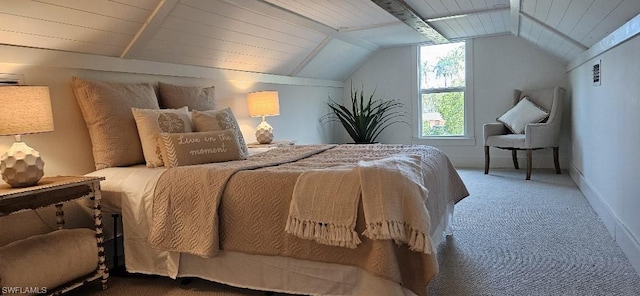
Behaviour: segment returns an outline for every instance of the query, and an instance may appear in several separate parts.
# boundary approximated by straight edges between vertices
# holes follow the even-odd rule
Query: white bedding
[[[191,255],[174,253],[152,249],[147,242],[152,215],[152,202],[155,185],[166,168],[148,168],[141,165],[130,167],[102,169],[87,175],[106,177],[101,185],[103,196],[103,207],[115,212],[121,212],[123,217],[124,244],[126,268],[130,272],[164,275],[174,278],[178,277],[193,276],[240,287],[291,293],[331,295],[416,295],[397,283],[377,277],[356,267],[273,256],[252,255],[236,252],[222,251],[218,257],[207,259]],[[428,199],[427,204],[431,217],[431,239],[436,246],[443,241],[445,233],[449,233],[453,211],[453,201]]]

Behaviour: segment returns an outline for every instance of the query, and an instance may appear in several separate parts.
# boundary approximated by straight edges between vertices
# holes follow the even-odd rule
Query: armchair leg
[[[512,157],[515,169],[518,170],[519,168],[519,166],[517,158],[517,151],[518,150],[514,149],[512,151]]]
[[[561,172],[559,164],[559,147],[553,147],[553,152],[554,162],[556,173],[557,174],[561,174]]]
[[[489,150],[489,146],[484,146],[485,154],[485,167],[484,174],[488,174],[489,169],[490,157]]]
[[[531,149],[527,149],[527,165],[526,180],[530,180],[532,167],[532,151]]]

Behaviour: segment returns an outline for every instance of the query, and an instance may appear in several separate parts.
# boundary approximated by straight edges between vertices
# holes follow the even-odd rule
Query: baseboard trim
[[[575,166],[571,165],[569,172],[570,176],[586,198],[594,210],[603,222],[611,235],[618,244],[638,274],[640,274],[640,243],[628,230],[605,201],[601,194],[595,190],[588,180],[586,180],[582,174]]]
[[[448,157],[455,167],[462,168],[484,168],[484,155],[468,157],[464,156],[456,156],[451,153]],[[511,156],[493,156],[492,154],[490,161],[490,169],[513,169],[514,167]],[[546,169],[554,167],[553,157],[545,157],[547,156],[538,157],[534,156],[532,160],[533,162],[533,170],[542,168]],[[569,159],[564,157],[559,157],[560,168],[564,169],[568,167]],[[518,157],[519,166],[521,170],[526,170],[526,159],[523,157]]]

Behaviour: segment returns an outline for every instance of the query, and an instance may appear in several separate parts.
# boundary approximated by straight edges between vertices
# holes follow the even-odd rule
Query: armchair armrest
[[[488,123],[483,125],[483,136],[484,142],[485,144],[489,136],[501,135],[509,133],[508,129],[501,123]]]
[[[532,148],[543,148],[554,147],[558,146],[559,136],[559,130],[560,126],[556,124],[546,123],[537,123],[535,124],[527,124],[525,128],[525,146]]]

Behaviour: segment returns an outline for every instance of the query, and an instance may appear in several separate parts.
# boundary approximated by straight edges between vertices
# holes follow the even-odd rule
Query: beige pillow
[[[47,288],[47,292],[51,292],[53,288],[89,274],[93,274],[98,266],[98,250],[96,242],[96,231],[86,228],[56,230],[45,234],[32,236],[0,247],[0,276],[1,282],[0,287],[36,287],[42,289]],[[3,293],[3,295],[15,295],[11,293]]]
[[[237,137],[243,157],[247,157],[249,155],[245,140],[240,129],[236,119],[230,108],[227,107],[223,109],[204,111],[192,111],[192,118],[195,130],[199,132],[212,131],[218,131],[227,129],[231,129]]]
[[[195,86],[181,86],[159,82],[159,101],[162,108],[179,108],[186,105],[191,110],[200,110],[200,111],[216,109],[215,100],[215,89],[213,86],[204,88]]]
[[[549,116],[549,112],[543,109],[534,103],[527,97],[525,96],[511,109],[497,119],[497,121],[501,122],[515,134],[520,134],[524,133],[526,125],[532,123],[539,123]]]
[[[132,108],[131,111],[135,119],[147,167],[153,168],[163,166],[163,160],[156,139],[160,133],[181,133],[193,131],[191,121],[190,114],[186,106],[179,109],[144,109]]]
[[[178,166],[191,165],[234,160],[245,159],[246,157],[242,155],[238,139],[232,130],[227,130],[207,132],[181,133],[161,133],[158,139],[158,143],[163,156],[164,165],[169,168]]]
[[[96,169],[119,166],[128,166],[144,162],[144,157],[134,118],[130,108],[159,109],[156,94],[151,84],[124,84],[96,81],[89,81],[75,77],[71,81],[74,92],[90,135]]]

